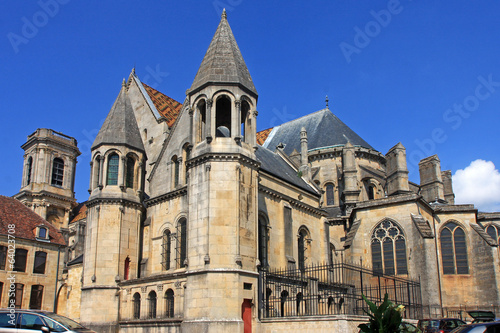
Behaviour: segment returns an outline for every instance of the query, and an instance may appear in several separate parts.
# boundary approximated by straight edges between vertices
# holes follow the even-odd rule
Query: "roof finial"
[[[227,19],[227,15],[226,10],[224,7],[222,14],[222,17],[223,19]]]
[[[329,100],[328,95],[326,95],[326,99],[325,100],[326,104],[326,108],[329,109]]]
[[[123,78],[122,85],[122,87],[126,87],[126,82],[125,78]]]

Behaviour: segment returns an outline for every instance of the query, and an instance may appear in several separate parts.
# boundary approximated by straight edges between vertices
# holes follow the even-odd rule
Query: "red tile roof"
[[[16,199],[0,195],[0,235],[8,235],[9,230],[8,225],[11,224],[15,225],[13,236],[17,238],[21,238],[36,241],[36,228],[41,225],[45,226],[49,231],[49,235],[50,243],[61,245],[67,245],[60,231],[25,205]]]
[[[82,203],[81,202],[78,206],[73,209],[73,216],[75,216],[71,219],[70,223],[75,222],[84,218],[86,218],[87,214],[87,209],[86,202]]]
[[[142,83],[146,91],[153,102],[158,111],[167,121],[168,126],[170,127],[174,124],[176,119],[180,112],[182,107],[182,104],[167,96],[158,91],[144,83]]]
[[[273,128],[268,128],[270,129],[263,130],[259,132],[257,132],[256,136],[257,142],[259,145],[263,145],[265,141],[269,135]]]

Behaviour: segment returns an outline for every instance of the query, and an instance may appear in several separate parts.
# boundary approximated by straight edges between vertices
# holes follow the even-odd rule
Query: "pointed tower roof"
[[[226,83],[239,84],[257,96],[257,93],[251,77],[240,51],[228,22],[225,9],[218,27],[197,73],[190,90],[194,91],[203,87],[208,84]]]
[[[104,144],[117,145],[124,145],[143,152],[145,151],[131,103],[126,90],[126,84],[122,83],[122,88],[99,132],[95,139],[91,149],[95,149]]]

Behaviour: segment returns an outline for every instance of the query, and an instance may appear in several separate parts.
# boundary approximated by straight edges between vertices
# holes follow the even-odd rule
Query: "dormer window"
[[[47,228],[43,226],[39,226],[38,228],[37,226],[37,238],[40,239],[44,240],[48,240],[48,230]]]

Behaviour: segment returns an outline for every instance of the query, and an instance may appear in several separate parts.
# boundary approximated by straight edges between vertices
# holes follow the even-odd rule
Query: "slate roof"
[[[246,88],[255,95],[258,95],[251,77],[240,51],[228,22],[225,10],[224,10],[221,20],[202,62],[191,87],[191,92],[210,83],[228,83],[239,84]]]
[[[428,221],[421,215],[416,215],[411,213],[411,217],[414,223],[421,234],[423,238],[433,238],[434,236],[432,229]]]
[[[488,245],[493,246],[498,246],[497,242],[487,233],[486,233],[482,227],[476,224],[473,223],[469,225],[485,240]]]
[[[308,192],[318,195],[319,194],[310,187],[302,178],[298,176],[298,172],[291,166],[279,155],[263,147],[259,147],[255,153],[257,159],[261,164],[261,169],[276,177],[300,188]]]
[[[91,148],[92,149],[96,148],[103,144],[118,145],[124,145],[143,152],[145,151],[133,110],[130,100],[127,94],[125,85],[123,84],[119,94],[96,138]]]
[[[13,235],[17,238],[20,238],[34,241],[38,241],[36,238],[36,228],[42,225],[48,229],[49,239],[50,243],[60,245],[66,245],[65,241],[59,230],[15,198],[8,197],[0,195],[0,235],[8,235],[9,228],[8,227],[9,224],[14,224],[15,226]]]
[[[83,259],[84,255],[82,254],[80,255],[74,259],[68,262],[67,265],[68,266],[72,266],[74,265],[83,263]]]
[[[309,150],[324,147],[344,145],[348,142],[355,146],[359,146],[370,149],[374,148],[364,140],[346,125],[327,108],[326,108],[294,120],[273,128],[267,137],[263,146],[270,149],[274,149],[280,142],[285,144],[284,152],[289,155],[295,150],[300,151],[300,131],[303,126],[307,132]]]
[[[160,92],[144,83],[141,82],[152,101],[154,105],[158,111],[166,120],[169,128],[174,124],[182,108],[182,104],[168,96]]]
[[[355,220],[352,225],[349,231],[346,236],[345,242],[344,243],[344,247],[347,248],[351,246],[355,236],[359,228],[361,221],[362,220]]]

